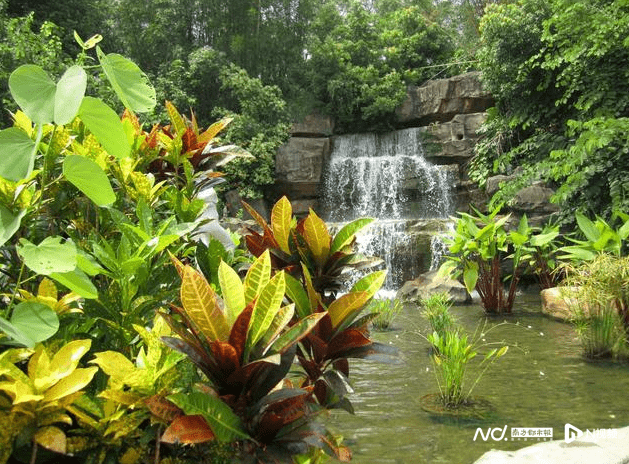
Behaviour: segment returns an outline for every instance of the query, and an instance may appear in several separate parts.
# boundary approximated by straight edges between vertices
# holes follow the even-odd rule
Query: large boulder
[[[334,122],[331,117],[314,112],[305,116],[303,120],[292,125],[290,133],[294,137],[326,137],[332,135],[334,130]]]
[[[278,196],[284,194],[292,199],[313,199],[317,198],[324,162],[329,155],[330,147],[330,138],[291,137],[288,142],[279,149],[276,158],[276,188]]]
[[[446,277],[439,276],[436,271],[430,271],[423,274],[411,281],[407,281],[397,293],[396,298],[406,302],[417,302],[428,297],[433,294],[444,292],[448,293],[454,304],[461,304],[471,302],[471,298],[464,285],[457,281]]]
[[[540,292],[541,299],[542,313],[557,320],[565,321],[569,321],[575,316],[574,309],[578,306],[577,295],[578,288],[574,287],[554,287],[545,289]],[[584,316],[587,316],[588,308],[579,306],[581,311],[585,311]]]
[[[460,114],[456,115],[448,122],[432,124],[422,129],[426,135],[426,158],[432,161],[441,164],[456,162],[456,163],[463,164],[469,160],[474,154],[474,147],[478,139],[477,131],[486,119],[486,113],[475,113],[471,114]]]
[[[436,80],[432,80],[420,87],[411,86],[407,90],[407,96],[405,100],[396,110],[397,119],[399,123],[409,126],[421,126],[430,124],[434,122],[443,122],[451,120],[457,114],[475,113],[482,112],[493,105],[494,101],[490,94],[483,89],[479,72],[471,72],[449,78]]]
[[[569,443],[565,440],[557,440],[540,443],[514,451],[508,451],[492,450],[484,454],[475,464],[599,464],[629,464],[629,426],[620,429],[606,430],[603,436],[585,433]]]

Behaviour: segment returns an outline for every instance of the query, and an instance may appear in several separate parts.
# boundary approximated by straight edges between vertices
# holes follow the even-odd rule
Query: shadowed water
[[[418,333],[426,335],[429,326],[416,307],[409,307],[395,320],[391,331],[372,334],[377,341],[395,344],[402,352],[403,364],[387,365],[352,359],[350,372],[355,393],[350,397],[357,413],[334,412],[328,422],[333,430],[343,435],[354,453],[354,462],[362,464],[416,463],[442,463],[463,464],[472,463],[490,448],[512,450],[537,443],[537,439],[511,441],[509,429],[513,427],[553,427],[555,439],[564,439],[564,424],[569,423],[584,430],[628,426],[629,422],[629,366],[603,362],[587,362],[581,355],[581,348],[571,325],[547,319],[539,313],[538,298],[522,297],[516,303],[517,315],[505,318],[510,324],[500,326],[486,335],[487,342],[504,340],[521,348],[511,347],[506,355],[491,366],[474,390],[474,394],[490,401],[495,408],[493,415],[485,421],[466,421],[433,417],[420,408],[419,397],[438,391],[431,361],[428,354],[429,344]],[[479,305],[452,307],[453,313],[468,332],[474,332],[478,323],[485,319]],[[490,439],[486,443],[479,437],[474,441],[476,427],[505,427],[510,441],[496,442]],[[489,327],[505,320],[492,318],[488,320]]]

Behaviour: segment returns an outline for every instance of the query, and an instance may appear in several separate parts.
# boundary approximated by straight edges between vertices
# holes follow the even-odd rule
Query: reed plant
[[[394,319],[402,309],[403,305],[401,301],[397,299],[388,299],[384,298],[382,299],[373,299],[369,307],[369,312],[376,315],[371,323],[375,330],[384,330],[389,329]]]
[[[442,336],[447,332],[454,329],[456,325],[456,320],[449,311],[452,305],[452,300],[450,296],[447,292],[438,292],[421,299],[420,304],[423,308],[423,314],[427,319],[431,326],[432,331]]]
[[[486,323],[482,323],[471,338],[456,326],[442,334],[435,331],[426,338],[433,345],[434,351],[432,355],[439,391],[439,396],[442,404],[445,408],[454,409],[471,403],[470,398],[474,389],[488,368],[508,351],[508,346],[500,342],[496,343],[485,343]],[[480,370],[474,377],[468,389],[469,376],[468,371],[471,361],[478,356],[481,349],[497,345],[484,354],[479,366]],[[498,326],[493,326],[490,330]]]
[[[583,347],[585,356],[591,358],[629,358],[629,257],[620,257],[605,253],[600,253],[590,261],[584,261],[580,264],[565,266],[567,277],[565,284],[574,288],[576,293],[570,305],[576,330]]]

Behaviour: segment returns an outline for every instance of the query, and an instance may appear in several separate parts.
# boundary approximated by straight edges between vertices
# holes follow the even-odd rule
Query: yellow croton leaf
[[[58,381],[58,382],[47,390],[44,394],[44,402],[50,402],[55,401],[77,392],[89,384],[98,370],[97,366],[88,368],[81,368],[75,369],[72,373]]]
[[[34,436],[35,442],[41,446],[51,451],[62,454],[66,453],[67,446],[66,435],[61,429],[53,426],[49,426],[38,429]]]
[[[51,360],[47,361],[48,356],[42,348],[40,357],[37,357],[39,350],[34,354],[29,363],[29,376],[32,380],[37,391],[42,393],[49,388],[72,373],[77,367],[80,360],[89,350],[91,346],[91,339],[71,341],[58,350]],[[31,364],[35,365],[31,375]]]
[[[313,257],[319,266],[323,266],[327,260],[331,245],[331,237],[324,221],[316,215],[316,213],[311,209],[309,214],[304,222],[304,237],[313,256]]]

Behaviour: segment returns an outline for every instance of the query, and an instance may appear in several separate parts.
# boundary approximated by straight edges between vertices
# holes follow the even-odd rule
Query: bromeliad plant
[[[200,390],[173,394],[167,397],[187,415],[176,418],[167,432],[169,441],[186,441],[173,430],[186,430],[179,422],[192,420],[184,417],[199,415],[206,421],[211,439],[228,442],[241,442],[241,449],[250,449],[254,452],[280,456],[290,450],[306,453],[311,446],[329,447],[329,443],[311,420],[313,405],[308,399],[311,394],[308,390],[280,387],[294,360],[296,344],[306,336],[326,314],[322,312],[308,315],[291,324],[295,310],[295,304],[283,305],[286,288],[286,274],[281,271],[272,276],[271,257],[268,251],[261,254],[249,269],[243,283],[235,271],[223,262],[219,267],[218,274],[223,299],[217,296],[201,272],[172,258],[182,279],[181,294],[181,307],[173,306],[173,314],[162,314],[179,338],[163,337],[163,341],[172,348],[186,354],[205,376],[208,381]]]
[[[476,289],[486,312],[492,314],[511,313],[518,283],[522,272],[524,258],[527,252],[527,245],[531,231],[525,215],[523,216],[516,230],[507,231],[505,225],[510,218],[510,214],[497,219],[498,209],[486,216],[474,208],[475,216],[465,213],[459,213],[453,237],[448,240],[450,254],[439,270],[440,275],[463,276],[463,281],[469,293]],[[511,261],[512,271],[509,276],[503,276],[502,267],[507,260]],[[508,277],[509,281],[508,289],[505,293],[505,281]]]

